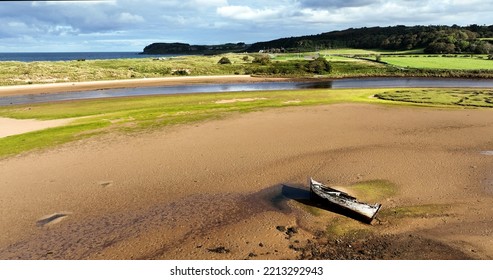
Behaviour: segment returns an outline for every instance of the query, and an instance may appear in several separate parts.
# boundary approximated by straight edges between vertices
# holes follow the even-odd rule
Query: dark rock
[[[284,226],[276,226],[276,229],[281,232],[285,232],[286,231],[286,227]]]
[[[229,253],[230,251],[230,250],[222,246],[214,248],[210,249],[206,249],[210,252],[219,253],[223,254],[224,253]]]

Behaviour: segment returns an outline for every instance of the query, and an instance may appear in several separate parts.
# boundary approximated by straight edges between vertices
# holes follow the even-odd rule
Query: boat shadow
[[[354,212],[341,207],[341,206],[331,203],[319,198],[312,196],[310,190],[300,186],[292,186],[285,184],[281,184],[282,188],[282,195],[287,199],[291,199],[306,206],[313,207],[341,215],[358,221],[363,223],[370,224],[372,220],[364,216]]]

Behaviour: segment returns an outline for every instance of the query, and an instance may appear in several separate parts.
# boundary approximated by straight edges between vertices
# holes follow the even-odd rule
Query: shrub
[[[259,55],[254,58],[253,63],[257,63],[259,64],[266,65],[270,64],[271,60],[269,55]]]
[[[330,73],[332,69],[331,65],[330,64],[325,58],[321,57],[318,58],[310,62],[309,63],[307,67],[307,71],[312,73],[321,74]]]
[[[242,60],[246,62],[250,60],[249,56],[245,56],[241,59],[244,59]]]
[[[177,69],[172,71],[172,75],[182,76],[186,76],[191,74],[191,71],[188,69]]]
[[[222,57],[219,61],[218,64],[223,64],[221,65],[228,64],[232,64],[231,60],[230,59],[226,57]]]

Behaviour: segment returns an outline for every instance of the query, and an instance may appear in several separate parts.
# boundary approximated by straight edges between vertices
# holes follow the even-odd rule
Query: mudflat
[[[225,119],[167,128],[159,132],[97,137],[47,150],[0,160],[0,259],[294,259],[301,258],[440,259],[493,259],[493,152],[493,110],[457,110],[350,104],[338,104],[328,106],[294,107],[234,115]],[[351,191],[351,185],[360,184],[376,187],[375,182],[384,182],[396,189],[390,195],[373,197],[384,206],[376,219],[370,226],[339,214],[305,205],[308,177]],[[363,201],[372,199],[359,193],[358,198]]]

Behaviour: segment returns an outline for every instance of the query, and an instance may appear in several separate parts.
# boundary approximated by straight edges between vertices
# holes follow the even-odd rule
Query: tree
[[[474,51],[477,54],[486,54],[490,53],[491,50],[493,50],[493,45],[492,45],[489,43],[484,41],[480,41],[476,47]]]
[[[226,57],[222,57],[219,61],[218,64],[223,64],[221,65],[228,64],[232,64],[231,60],[230,59]]]
[[[313,73],[319,74],[323,74],[330,73],[332,69],[331,65],[330,64],[326,59],[322,57],[318,57],[318,58],[310,62],[309,63],[307,67],[307,71]]]

